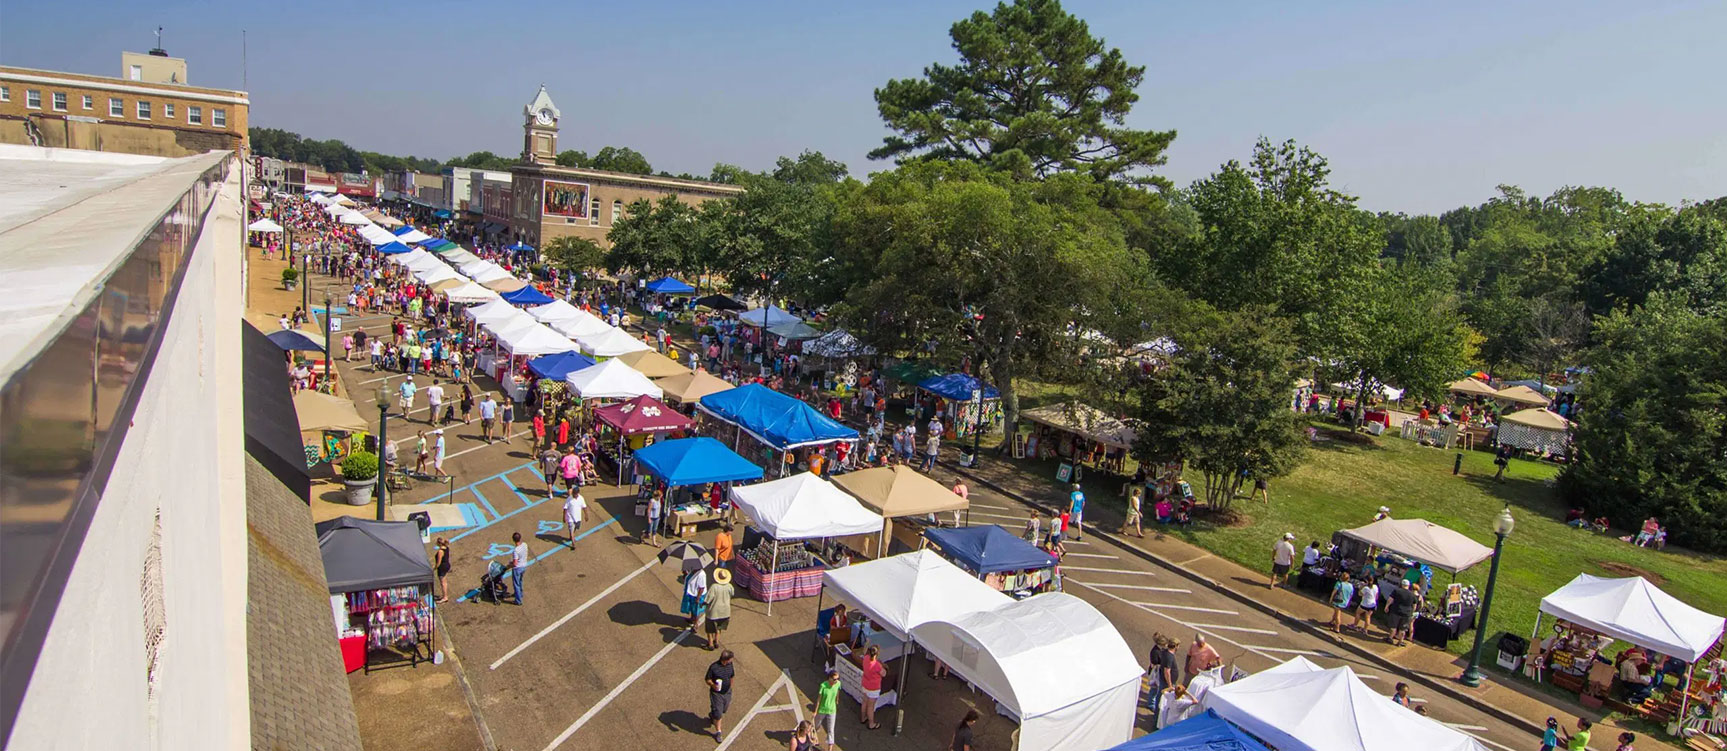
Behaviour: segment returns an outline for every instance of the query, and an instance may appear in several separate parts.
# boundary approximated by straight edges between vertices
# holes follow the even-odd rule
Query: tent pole
[[[763,575],[764,593],[764,597],[767,601],[767,615],[771,616],[773,607],[772,586],[771,578],[777,571],[777,564],[780,544],[777,536],[774,541],[770,571]]]
[[[1538,641],[1541,622],[1544,614],[1542,611],[1538,610],[1537,617],[1531,636],[1532,645]]]
[[[904,700],[906,677],[910,670],[911,657],[910,650],[910,637],[908,633],[907,641],[902,643],[902,651],[897,684],[895,701],[896,715],[893,733],[896,736],[900,735],[903,729],[904,719]]]

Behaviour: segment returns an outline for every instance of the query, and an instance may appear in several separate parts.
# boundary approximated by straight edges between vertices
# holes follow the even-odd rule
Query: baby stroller
[[[489,561],[486,573],[482,575],[480,586],[480,597],[497,605],[508,594],[508,588],[504,581],[506,575],[509,571],[503,565],[496,561]]]

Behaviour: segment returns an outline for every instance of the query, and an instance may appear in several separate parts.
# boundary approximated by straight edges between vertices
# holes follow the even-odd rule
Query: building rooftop
[[[0,144],[0,383],[5,380],[50,342],[94,296],[114,271],[206,171],[230,156],[228,151],[175,159],[114,153]]]

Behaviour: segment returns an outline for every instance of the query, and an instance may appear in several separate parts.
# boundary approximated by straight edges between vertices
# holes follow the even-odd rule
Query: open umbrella
[[[666,563],[674,560],[678,561],[682,572],[689,573],[706,568],[714,563],[712,556],[701,544],[685,541],[680,541],[670,544],[659,552],[658,558],[661,563]]]

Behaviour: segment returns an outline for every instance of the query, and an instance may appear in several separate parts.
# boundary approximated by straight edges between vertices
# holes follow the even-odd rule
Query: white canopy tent
[[[1492,548],[1475,541],[1458,532],[1422,519],[1395,519],[1387,518],[1355,529],[1343,530],[1341,534],[1417,560],[1439,569],[1455,574],[1490,558],[1493,553]]]
[[[496,299],[466,310],[466,316],[481,326],[494,327],[514,320],[523,319],[532,322],[532,318],[502,299]]]
[[[509,272],[496,265],[486,261],[480,261],[462,266],[460,270],[475,281],[482,284],[488,284],[504,280],[513,280],[514,278]]]
[[[662,390],[644,375],[625,364],[614,359],[566,375],[566,382],[577,395],[585,399],[630,399],[638,396],[647,395],[658,399],[663,396]]]
[[[532,326],[511,329],[507,335],[499,334],[499,340],[514,356],[537,356],[576,351],[576,344],[542,324],[534,321]]]
[[[459,280],[466,284],[468,280],[448,266],[432,260],[437,265],[423,268],[416,268],[410,267],[414,276],[422,283],[430,285],[452,280]]]
[[[867,534],[876,534],[885,522],[881,516],[865,508],[854,498],[825,479],[808,471],[768,482],[732,487],[729,492],[732,500],[742,508],[759,529],[779,540],[794,540]]]
[[[444,292],[450,301],[454,303],[483,303],[499,299],[499,294],[476,283],[470,281],[462,285]]]
[[[482,324],[501,344],[532,329],[543,325],[518,310],[515,315],[492,323]]]
[[[432,239],[431,236],[417,229],[410,229],[409,231],[398,236],[398,240],[404,243],[417,243],[426,241]]]
[[[320,189],[315,187],[307,189],[308,197],[310,201],[320,205],[328,204],[330,199],[326,196],[315,191]]]
[[[332,198],[333,202],[346,206],[352,206],[356,204],[352,199],[343,194],[338,193]]]
[[[251,232],[274,233],[279,233],[283,232],[283,227],[277,223],[267,218],[260,218],[247,226],[247,230]]]
[[[1622,640],[1693,664],[1722,636],[1725,619],[1697,609],[1671,596],[1641,577],[1606,578],[1580,574],[1570,582],[1541,600],[1536,628],[1538,636],[1540,614],[1548,614]]]
[[[421,249],[415,249],[405,253],[400,253],[388,256],[388,261],[405,266],[411,264],[412,262],[424,259],[436,260],[431,254]]]
[[[615,357],[633,352],[651,349],[648,345],[618,328],[609,326],[605,330],[590,335],[578,336],[577,340],[583,352],[593,357]]]
[[[376,226],[371,220],[358,212],[351,211],[340,216],[338,220],[341,224],[357,226]]]
[[[528,313],[541,322],[549,324],[559,320],[577,318],[583,311],[564,300],[558,299],[551,303],[532,307],[526,309]]]
[[[914,628],[930,621],[955,619],[976,612],[993,609],[1012,602],[1011,597],[985,584],[978,578],[946,560],[933,550],[924,549],[827,571],[823,574],[825,591],[832,590],[834,597],[859,609],[896,638],[906,641]]]
[[[1298,656],[1289,662],[1229,684],[1211,687],[1201,699],[1201,705],[1251,734],[1284,751],[1487,751],[1486,747],[1474,737],[1416,713],[1371,690],[1348,666],[1325,670]]]
[[[1132,738],[1143,671],[1115,627],[1091,605],[1068,593],[1050,592],[962,616],[932,620],[911,628],[913,638],[965,679],[991,696],[1021,722],[1019,748],[1043,751],[1091,751],[1116,745]]]
[[[548,322],[553,328],[563,334],[579,341],[583,337],[588,337],[600,334],[614,327],[598,317],[584,310],[576,309],[577,315]]]
[[[374,246],[381,246],[398,241],[389,231],[375,225],[367,225],[359,228],[358,233],[369,243]]]
[[[740,321],[749,325],[761,328],[771,328],[786,324],[801,322],[801,319],[776,306],[770,305],[765,308],[757,308],[745,311],[737,315]]]
[[[329,215],[333,217],[338,217],[347,213],[350,213],[348,209],[336,203],[331,202],[324,204],[324,211]]]

